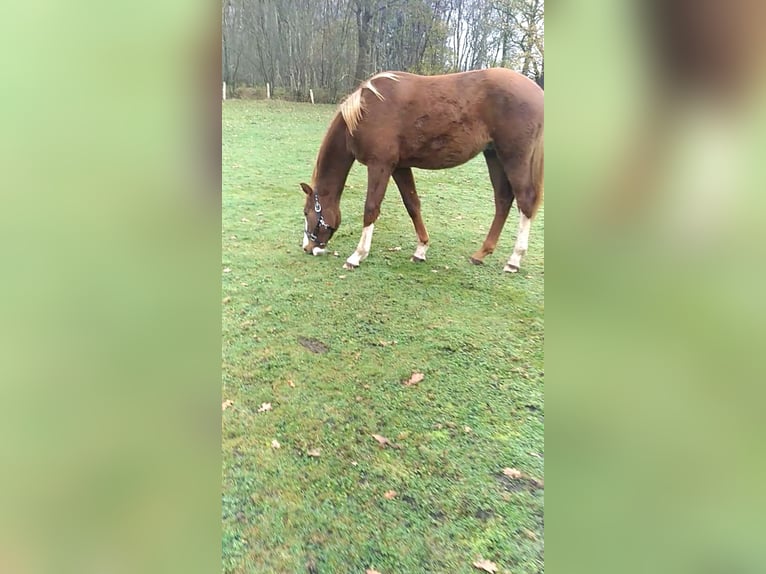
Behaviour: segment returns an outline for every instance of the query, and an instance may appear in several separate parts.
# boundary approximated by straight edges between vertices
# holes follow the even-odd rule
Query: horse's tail
[[[530,163],[530,180],[535,193],[535,198],[533,210],[533,217],[537,211],[542,201],[544,192],[544,127],[541,125],[533,146],[532,156]]]

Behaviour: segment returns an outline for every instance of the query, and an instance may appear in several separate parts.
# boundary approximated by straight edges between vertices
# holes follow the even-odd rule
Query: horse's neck
[[[348,149],[346,142],[346,126],[340,114],[336,114],[325,136],[318,155],[315,176],[315,185],[322,195],[331,200],[339,200],[349,172],[355,158]]]

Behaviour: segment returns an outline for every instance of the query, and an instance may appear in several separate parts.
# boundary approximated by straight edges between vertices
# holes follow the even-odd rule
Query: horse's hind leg
[[[394,171],[392,175],[395,182],[399,190],[404,204],[412,220],[418,239],[418,244],[414,254],[411,259],[413,262],[423,262],[428,248],[429,236],[421,216],[420,205],[420,200],[416,192],[414,178],[410,168],[399,168]]]
[[[507,170],[519,210],[519,225],[513,252],[504,267],[504,271],[514,273],[519,271],[522,258],[527,253],[530,229],[540,200],[539,192],[531,181],[529,167],[525,165]]]
[[[475,264],[482,264],[484,257],[494,251],[507,218],[514,199],[514,195],[502,163],[494,149],[487,149],[484,153],[494,191],[495,203],[495,215],[489,231],[480,249],[471,256],[470,261]]]

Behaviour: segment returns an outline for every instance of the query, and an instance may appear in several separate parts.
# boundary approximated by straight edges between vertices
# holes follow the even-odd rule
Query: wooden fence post
[[[222,87],[222,98],[225,102],[226,98],[226,83],[224,80]]]
[[[266,93],[267,99],[269,99],[271,98],[270,89],[270,85],[267,81],[266,86]]]
[[[315,103],[314,98],[313,90],[311,89],[309,90],[311,103],[313,104]]]

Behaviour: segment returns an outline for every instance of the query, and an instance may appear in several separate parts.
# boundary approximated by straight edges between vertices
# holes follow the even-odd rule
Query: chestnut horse
[[[495,215],[486,239],[469,260],[477,265],[493,252],[514,200],[521,212],[515,248],[503,270],[516,273],[527,249],[530,227],[543,196],[543,159],[544,93],[531,79],[507,69],[496,68],[438,76],[422,76],[400,72],[385,72],[372,77],[344,100],[333,119],[321,145],[310,185],[300,184],[306,194],[303,250],[316,255],[323,253],[329,240],[341,223],[340,199],[346,179],[354,160],[367,166],[368,179],[362,236],[356,249],[347,259],[344,268],[355,268],[369,255],[374,227],[390,176],[394,179],[416,231],[418,242],[412,261],[424,261],[429,244],[429,236],[421,217],[419,197],[416,192],[412,168],[441,169],[461,165],[483,151],[494,190]]]

